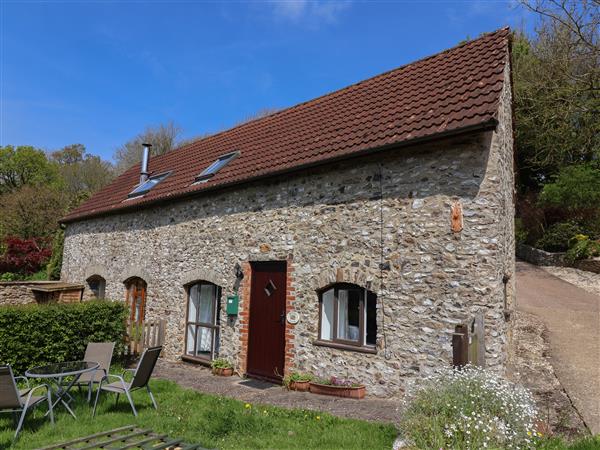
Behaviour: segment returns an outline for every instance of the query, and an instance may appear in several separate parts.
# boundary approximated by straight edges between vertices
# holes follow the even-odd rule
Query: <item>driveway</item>
[[[562,280],[539,268],[524,262],[517,262],[517,309],[536,315],[544,322],[548,330],[552,362],[557,376],[587,425],[594,434],[600,433],[600,297],[592,294],[574,285]]]

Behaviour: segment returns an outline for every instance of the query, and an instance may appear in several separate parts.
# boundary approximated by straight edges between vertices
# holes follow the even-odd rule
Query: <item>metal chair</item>
[[[94,384],[99,384],[104,376],[108,375],[115,345],[114,341],[105,343],[88,343],[84,357],[84,361],[89,362],[96,362],[100,365],[95,371],[83,373],[79,378],[75,384],[80,389],[86,385],[88,388],[88,403],[90,402]]]
[[[131,382],[126,382],[122,376],[111,374],[104,376],[100,382],[97,392],[92,415],[94,418],[99,397],[101,391],[112,392],[117,394],[116,402],[121,394],[125,394],[131,406],[134,416],[138,416],[131,396],[131,392],[144,388],[147,390],[154,408],[157,409],[157,405],[153,395],[148,384],[160,353],[162,349],[162,345],[157,347],[151,347],[145,350],[142,354],[136,369],[129,371],[133,372],[133,378]],[[111,377],[119,380],[114,382],[105,384]]]
[[[48,410],[52,424],[54,424],[54,417],[52,407],[51,392],[48,386],[43,384],[28,389],[26,394],[22,394],[17,387],[15,377],[10,366],[0,366],[0,412],[11,412],[15,415],[20,412],[20,416],[14,438],[16,440],[21,429],[27,412],[29,408],[37,406],[46,400],[48,406]],[[32,394],[40,388],[46,388],[46,396],[36,396]]]

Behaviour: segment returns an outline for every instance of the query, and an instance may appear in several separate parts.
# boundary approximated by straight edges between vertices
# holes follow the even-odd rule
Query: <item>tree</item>
[[[598,3],[593,1],[542,0],[534,2],[523,0],[525,6],[541,14],[541,20],[533,37],[528,37],[523,33],[516,33],[513,45],[514,104],[516,123],[515,135],[521,188],[537,190],[540,183],[545,183],[564,166],[589,162],[600,157],[600,61],[598,45],[599,28],[593,25],[598,23]]]
[[[64,240],[64,230],[60,228],[56,230],[52,243],[51,256],[47,265],[46,270],[47,278],[51,280],[59,280],[61,275],[62,263],[63,258]]]
[[[5,240],[6,251],[0,258],[0,273],[14,273],[22,275],[29,275],[39,271],[48,260],[52,251],[47,247],[47,241],[40,239],[21,239],[14,237],[10,237]]]
[[[147,143],[152,144],[151,155],[162,155],[174,149],[178,146],[178,140],[181,134],[181,129],[172,122],[154,127],[149,127],[142,133],[132,139],[116,150],[114,157],[116,164],[116,172],[121,173],[140,162],[142,157],[142,144]]]
[[[4,194],[0,197],[0,236],[15,236],[23,239],[36,238],[51,238],[58,226],[58,220],[67,212],[68,204],[65,194],[55,189],[44,186],[30,186],[26,185],[15,191]]]
[[[563,167],[550,183],[545,184],[539,196],[539,202],[542,207],[554,209],[563,214],[568,214],[570,218],[585,223],[595,221],[600,215],[600,169],[590,164]]]
[[[46,155],[43,151],[30,146],[20,146],[16,147],[10,146],[0,147],[0,194],[13,191],[25,185],[41,185],[56,186],[60,183],[60,179],[56,165],[49,161]]]
[[[87,154],[85,147],[81,144],[73,144],[56,151],[51,154],[51,159],[58,164],[58,169],[64,182],[64,188],[69,196],[71,202],[75,199],[86,199],[92,194],[106,185],[114,178],[114,169],[111,163],[103,160],[98,156]]]

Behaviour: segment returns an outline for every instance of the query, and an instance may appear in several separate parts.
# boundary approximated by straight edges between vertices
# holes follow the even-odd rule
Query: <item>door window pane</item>
[[[332,288],[322,294],[321,328],[321,339],[329,340],[333,339],[333,330],[334,308],[334,289]]]
[[[199,301],[199,285],[196,284],[191,287],[190,290],[188,305],[188,322],[197,322],[197,313]]]
[[[212,329],[205,327],[198,327],[196,334],[196,355],[205,357],[210,359],[212,351]]]
[[[187,308],[187,316],[185,346],[185,353],[194,356],[209,360],[213,358],[215,351],[215,346],[218,346],[218,306],[220,291],[219,287],[211,283],[203,282],[199,282],[189,287],[188,303]]]
[[[366,344],[371,345],[376,345],[377,330],[376,311],[376,295],[370,291],[367,293],[366,316]]]
[[[195,326],[193,325],[188,325],[187,327],[186,340],[186,354],[194,355],[195,331]]]
[[[214,285],[202,284],[200,288],[199,315],[199,319],[198,321],[202,323],[213,324],[214,318],[214,310],[216,295],[216,286]]]
[[[359,340],[360,320],[360,298],[361,292],[357,290],[352,290],[340,289],[338,292],[338,339],[357,341]]]

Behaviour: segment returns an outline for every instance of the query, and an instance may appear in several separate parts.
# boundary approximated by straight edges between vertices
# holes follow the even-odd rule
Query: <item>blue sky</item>
[[[50,151],[71,143],[83,143],[90,152],[111,158],[115,149],[150,125],[173,121],[182,128],[186,138],[228,127],[264,108],[281,108],[299,103],[455,45],[463,39],[506,26],[532,26],[534,19],[511,1],[406,1],[364,2],[350,1],[222,2],[179,1],[167,2],[141,1],[0,1],[1,90],[0,145],[33,145]]]

